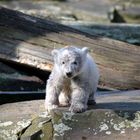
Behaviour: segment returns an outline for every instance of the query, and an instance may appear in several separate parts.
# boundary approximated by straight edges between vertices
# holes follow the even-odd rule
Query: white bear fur
[[[56,49],[52,51],[52,54],[54,58],[54,67],[50,76],[48,80],[47,79],[46,93],[45,104],[45,108],[49,111],[58,107],[58,105],[65,106],[71,105],[70,106],[69,110],[72,112],[82,112],[86,110],[87,106],[88,100],[93,100],[94,102],[94,95],[97,89],[97,87],[99,79],[99,71],[92,57],[88,54],[88,50],[86,47],[81,49],[73,46],[69,46],[71,47],[64,48],[57,50]],[[69,72],[73,73],[71,77],[67,77],[67,72]],[[67,61],[65,62],[61,62],[62,60]],[[75,65],[75,61],[77,61],[76,63]]]

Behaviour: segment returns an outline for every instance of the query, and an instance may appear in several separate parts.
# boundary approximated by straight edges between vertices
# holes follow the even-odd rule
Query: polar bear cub
[[[92,100],[94,103],[94,95],[97,89],[97,87],[99,79],[99,72],[97,67],[93,59],[88,53],[88,48],[85,47],[81,49],[77,47],[73,46],[69,46],[61,49],[53,49],[52,53],[54,60],[54,66],[49,78],[47,81],[46,92],[45,104],[45,108],[49,111],[58,107],[58,105],[65,106],[71,105],[70,106],[69,110],[74,113],[79,112],[84,112],[87,108],[87,106],[88,100]]]

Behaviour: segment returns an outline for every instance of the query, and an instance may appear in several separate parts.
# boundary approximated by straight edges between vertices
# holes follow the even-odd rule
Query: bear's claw
[[[74,105],[76,104],[72,104],[69,109],[69,111],[76,113],[81,113],[85,111],[86,111],[87,107],[85,105],[81,104],[78,104]]]
[[[46,105],[45,107],[48,112],[50,112],[55,109],[58,108],[58,105]]]

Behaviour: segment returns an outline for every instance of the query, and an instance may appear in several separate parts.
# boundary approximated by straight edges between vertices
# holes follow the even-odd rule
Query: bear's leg
[[[77,113],[84,112],[87,108],[87,104],[89,96],[88,92],[89,94],[89,92],[85,90],[87,88],[83,88],[79,87],[79,88],[74,89],[72,93],[71,105],[69,110],[72,112]]]
[[[63,91],[62,91],[59,96],[59,102],[60,106],[68,106],[69,104],[69,100],[70,100],[67,94]]]
[[[91,93],[93,94],[90,94],[88,101],[88,105],[96,105],[95,97],[94,96],[94,92]]]
[[[58,93],[57,88],[53,86],[48,83],[47,86],[46,91],[45,106],[46,110],[51,111],[53,109],[57,108],[58,106]]]

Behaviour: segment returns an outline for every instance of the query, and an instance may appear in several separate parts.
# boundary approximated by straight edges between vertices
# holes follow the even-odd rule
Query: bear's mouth
[[[65,76],[70,79],[73,78],[73,75],[69,76]]]

